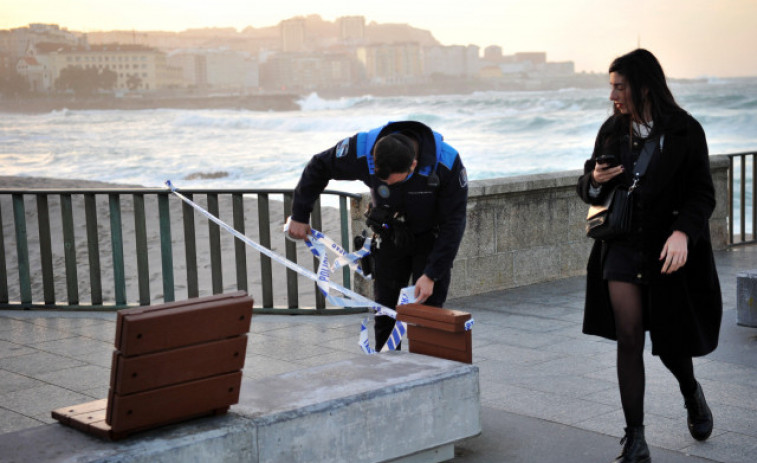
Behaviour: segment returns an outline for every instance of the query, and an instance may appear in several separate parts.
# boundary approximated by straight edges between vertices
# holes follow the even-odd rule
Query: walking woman
[[[677,379],[687,412],[688,429],[695,440],[706,440],[712,432],[713,419],[701,386],[695,378],[692,357],[706,355],[717,347],[722,313],[722,298],[711,246],[708,221],[716,203],[704,131],[700,124],[677,104],[667,84],[663,69],[653,54],[643,49],[637,49],[614,60],[609,69],[609,75],[614,113],[600,128],[592,156],[584,165],[584,174],[578,179],[577,192],[585,203],[600,204],[616,185],[629,186],[633,184],[636,163],[645,147],[651,154],[648,165],[635,190],[630,232],[615,239],[595,240],[587,267],[587,286],[583,332],[617,340],[617,370],[621,401],[626,424],[623,448],[615,463],[646,463],[652,461],[644,435],[644,402],[645,376],[643,354],[646,330],[650,333],[652,350]]]

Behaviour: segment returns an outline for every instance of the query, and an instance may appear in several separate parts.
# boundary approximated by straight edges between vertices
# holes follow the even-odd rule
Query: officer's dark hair
[[[410,171],[412,163],[416,156],[415,150],[412,142],[410,138],[400,133],[394,133],[381,137],[375,144],[373,152],[374,157],[375,173],[380,180],[386,180],[392,173],[404,173]]]

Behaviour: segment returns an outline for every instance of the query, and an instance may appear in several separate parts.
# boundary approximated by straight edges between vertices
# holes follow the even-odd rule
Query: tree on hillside
[[[77,66],[69,66],[61,70],[60,75],[56,81],[55,86],[60,91],[72,90],[76,95],[91,95],[95,93],[99,90],[112,90],[116,84],[117,80],[117,73],[108,69],[100,69],[92,67],[84,68]]]
[[[0,95],[11,97],[16,96],[22,96],[29,93],[29,84],[27,80],[14,69],[12,70],[9,69],[8,72],[4,72],[0,71]]]
[[[135,73],[136,74],[131,74],[127,77],[126,84],[127,88],[131,91],[133,91],[139,88],[142,84],[142,79]]]

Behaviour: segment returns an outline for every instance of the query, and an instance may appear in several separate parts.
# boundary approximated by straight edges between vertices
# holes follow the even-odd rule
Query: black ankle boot
[[[698,382],[696,390],[692,395],[684,397],[688,416],[687,420],[690,433],[696,440],[704,441],[711,435],[713,428],[713,417],[710,409],[706,402],[701,386]]]
[[[644,426],[634,426],[625,428],[626,434],[620,441],[623,446],[622,452],[612,463],[651,463],[651,459],[649,449],[645,440],[644,433]]]

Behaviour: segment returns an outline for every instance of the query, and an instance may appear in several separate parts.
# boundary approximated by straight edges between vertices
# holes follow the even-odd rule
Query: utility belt
[[[362,259],[361,266],[364,272],[372,273],[374,252],[381,247],[382,242],[390,242],[399,253],[410,253],[415,250],[418,239],[422,240],[427,235],[437,235],[436,229],[432,229],[418,234],[413,232],[407,222],[407,218],[404,213],[394,211],[388,208],[375,207],[371,204],[365,214],[366,224],[373,233],[374,238],[371,244],[371,253]],[[355,249],[361,249],[368,235],[365,229],[361,235],[355,236],[354,241]]]
[[[408,252],[413,249],[415,242],[415,236],[407,223],[407,219],[405,214],[391,210],[390,208],[378,207],[370,206],[365,214],[367,226],[374,232],[377,237],[377,248],[380,248],[382,241],[389,241],[401,252]]]

